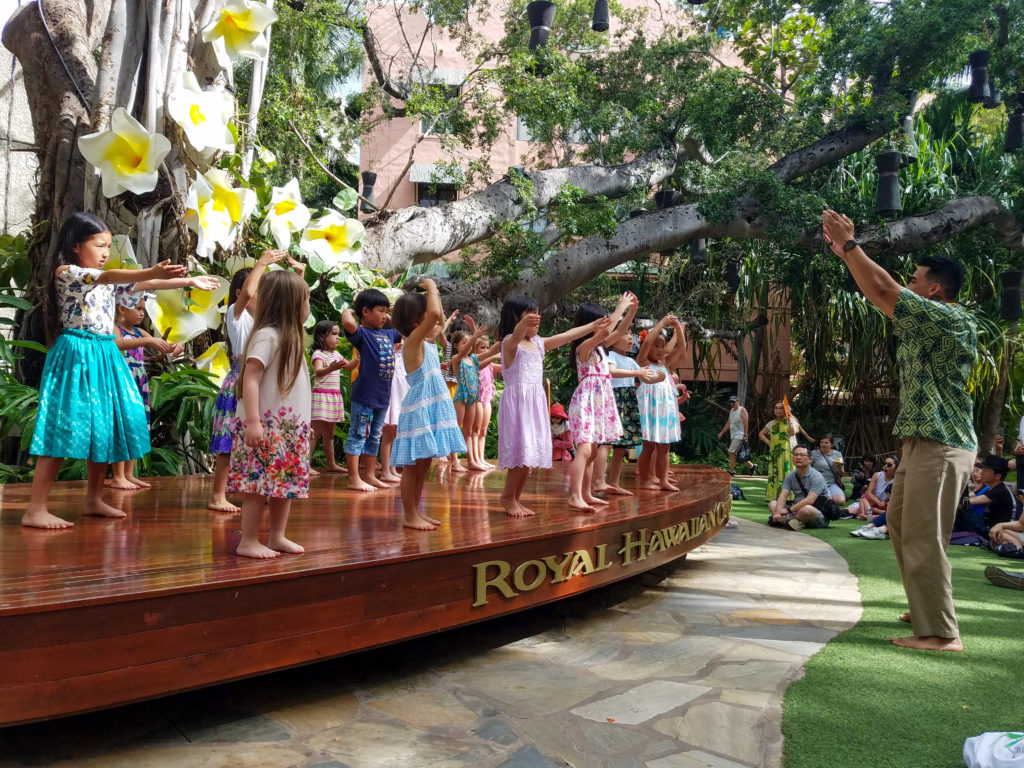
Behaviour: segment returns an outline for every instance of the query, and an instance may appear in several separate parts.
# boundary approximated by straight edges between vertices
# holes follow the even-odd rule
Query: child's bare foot
[[[596,509],[582,498],[581,497],[571,496],[567,502],[567,506],[572,509],[585,513],[595,513]]]
[[[637,487],[639,491],[640,490],[661,490],[659,483],[648,481],[644,481],[646,482],[639,483]]]
[[[257,559],[271,559],[279,557],[280,553],[268,547],[263,545],[257,541],[252,543],[240,543],[235,552],[239,556]]]
[[[377,490],[377,487],[364,482],[361,478],[354,477],[350,474],[348,478],[348,485],[347,483],[348,490],[363,492],[373,492]]]
[[[426,531],[435,530],[438,526],[418,513],[412,516],[405,515],[402,522],[403,526],[414,530]]]
[[[117,490],[138,490],[140,486],[137,486],[128,479],[122,479],[115,478],[105,481],[104,486]]]
[[[386,483],[377,478],[375,475],[371,475],[370,477],[366,479],[368,483],[376,488],[390,488],[390,486]]]
[[[520,518],[532,516],[534,513],[521,505],[516,499],[509,500],[502,497],[501,502],[508,516]]]
[[[468,473],[469,470],[459,462],[451,462],[451,469],[452,473],[459,474],[463,474]]]
[[[309,470],[309,478],[312,479],[320,477],[320,472],[310,467]]]
[[[23,516],[21,522],[22,526],[42,529],[53,530],[65,529],[73,527],[74,523],[57,517],[48,512],[46,508],[42,507],[37,509],[27,508]]]
[[[959,637],[948,638],[944,638],[936,636],[906,636],[908,637],[891,638],[891,642],[898,646],[920,650],[963,652],[963,644]]]
[[[489,471],[492,467],[489,465],[475,464],[471,464],[467,467],[472,471]]]
[[[129,481],[140,489],[151,488],[151,484],[140,479],[136,477],[129,478]]]
[[[327,472],[341,474],[347,474],[348,472],[347,468],[340,465],[335,464],[333,465],[328,465],[325,469]]]
[[[398,475],[393,473],[383,474],[383,472],[380,478],[381,481],[390,485],[397,484],[401,483],[401,477]]]
[[[596,497],[591,494],[583,494],[583,501],[592,506],[598,507],[599,506],[608,506],[610,502]]]
[[[425,514],[420,511],[420,517],[427,521],[435,526],[441,526],[441,521],[437,519]]]
[[[96,516],[112,518],[123,518],[127,517],[125,512],[110,505],[100,499],[93,502],[87,502],[85,509],[84,514],[91,516]]]
[[[612,486],[605,483],[600,484],[596,484],[591,488],[592,493],[613,493]]]
[[[241,509],[227,500],[226,497],[218,497],[216,496],[209,501],[206,509],[217,512],[232,514],[239,513]]]
[[[297,544],[282,536],[279,538],[268,539],[268,547],[276,552],[290,554],[300,554],[304,553],[304,548]]]
[[[670,491],[676,491],[680,490],[679,486],[670,481],[666,480],[661,482],[658,486],[661,490]]]
[[[632,492],[620,486],[609,486],[607,490],[603,491],[603,492],[616,495],[629,496],[633,496]]]

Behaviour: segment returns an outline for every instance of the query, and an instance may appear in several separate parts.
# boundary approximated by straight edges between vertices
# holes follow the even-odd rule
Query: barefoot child
[[[305,359],[303,322],[309,313],[309,290],[304,280],[293,271],[275,271],[263,279],[251,334],[242,353],[242,371],[238,383],[238,405],[227,490],[244,494],[242,506],[242,535],[235,553],[240,556],[261,559],[277,558],[280,553],[300,554],[305,550],[284,536],[292,498],[306,498],[309,478],[311,386]],[[258,537],[264,503],[269,502],[269,529],[266,547]]]
[[[356,367],[355,361],[349,361],[337,351],[340,332],[338,324],[328,320],[320,320],[314,328],[311,360],[314,370],[315,384],[312,390],[311,421],[313,435],[311,451],[315,451],[318,440],[322,438],[326,463],[325,471],[338,473],[346,471],[344,467],[338,465],[335,460],[334,434],[336,425],[345,419],[344,403],[341,391],[340,369],[350,371]]]
[[[591,514],[597,507],[609,504],[592,493],[593,467],[599,445],[619,439],[622,434],[622,428],[616,407],[609,366],[602,343],[613,345],[620,336],[628,332],[638,305],[635,295],[627,292],[620,298],[614,314],[609,318],[607,310],[595,304],[585,303],[580,305],[573,323],[577,326],[591,324],[594,328],[592,334],[574,342],[573,357],[576,364],[579,383],[573,395],[569,409],[569,425],[576,443],[576,453],[570,472],[568,507]]]
[[[182,344],[172,344],[164,339],[152,336],[141,327],[144,318],[147,293],[119,293],[117,300],[117,337],[114,342],[124,354],[130,371],[138,389],[145,408],[147,426],[151,424],[150,407],[150,390],[145,365],[144,349],[149,347],[159,355],[169,355],[174,358],[183,352]],[[139,480],[134,474],[135,460],[112,463],[113,478],[108,487],[121,490],[135,490],[151,487],[149,483]]]
[[[509,297],[503,304],[498,332],[505,389],[499,403],[498,424],[498,468],[507,470],[505,486],[501,496],[501,502],[508,515],[516,517],[533,516],[535,512],[522,505],[521,498],[531,467],[550,468],[552,464],[552,443],[547,396],[544,384],[543,362],[545,351],[554,349],[592,332],[593,324],[581,326],[545,339],[538,335],[540,319],[536,302],[522,295]]]
[[[382,431],[390,401],[391,386],[394,372],[394,344],[401,339],[399,332],[392,328],[384,328],[390,307],[388,297],[377,289],[368,288],[356,295],[354,309],[346,309],[342,314],[342,325],[349,341],[359,354],[359,373],[352,386],[349,435],[345,445],[349,489],[365,492],[388,487],[386,483],[378,479],[375,472]]]
[[[397,434],[398,421],[405,395],[409,390],[404,363],[404,359],[401,350],[405,341],[401,340],[395,344],[395,367],[392,382],[390,401],[382,433],[380,454],[382,467],[380,479],[390,485],[399,484],[401,480],[400,476],[395,470],[390,461],[393,444]]]
[[[454,351],[450,364],[457,372],[457,387],[453,400],[457,416],[467,444],[467,466],[472,471],[486,471],[492,467],[485,464],[482,456],[477,453],[478,443],[476,436],[478,429],[478,422],[482,415],[483,408],[480,402],[480,366],[491,362],[497,356],[497,346],[492,353],[485,351],[482,359],[474,350],[480,340],[486,337],[486,327],[476,329],[471,334],[467,331],[456,331],[451,338]]]
[[[115,297],[118,292],[191,286],[212,290],[208,278],[185,278],[185,267],[165,261],[144,270],[101,270],[109,255],[111,234],[103,221],[92,214],[75,213],[61,226],[53,266],[49,305],[61,330],[46,356],[39,393],[38,413],[30,453],[37,457],[29,502],[21,521],[23,526],[52,529],[72,527],[73,523],[54,516],[47,509],[49,493],[64,457],[88,459],[88,488],[83,513],[123,519],[126,513],[103,502],[101,492],[109,462],[137,459],[150,451],[149,435],[143,403],[124,358],[114,343]]]
[[[225,330],[231,362],[230,370],[221,385],[221,389],[215,402],[211,441],[211,451],[215,456],[215,461],[212,496],[207,505],[208,510],[235,514],[241,509],[227,500],[226,491],[237,404],[235,390],[242,363],[241,355],[252,329],[259,284],[270,265],[287,258],[290,263],[294,264],[284,250],[268,250],[262,254],[254,267],[240,269],[233,275],[229,289],[227,310],[225,314]]]
[[[612,443],[600,446],[594,466],[594,493],[608,493],[630,496],[631,492],[623,488],[620,481],[622,466],[628,451],[640,447],[642,443],[642,436],[637,395],[637,383],[655,383],[664,379],[664,374],[645,367],[641,368],[634,358],[629,356],[633,341],[633,334],[627,330],[608,350],[608,358],[616,407],[623,429],[623,436]],[[611,463],[607,463],[610,451]],[[607,481],[605,479],[607,465]]]
[[[496,357],[489,364],[481,364],[479,373],[481,413],[476,438],[478,444],[477,453],[482,460],[483,465],[488,469],[494,469],[496,465],[489,463],[486,459],[486,444],[487,436],[492,417],[492,403],[496,393],[495,380],[495,374],[499,369],[495,361]],[[487,353],[491,346],[488,339],[484,337],[477,342],[476,352],[478,357]],[[495,349],[500,355],[500,349],[495,345]]]
[[[405,293],[396,303],[393,321],[396,328],[406,339],[402,350],[409,388],[402,404],[397,433],[391,456],[391,465],[404,467],[401,476],[401,494],[404,511],[403,526],[418,530],[434,530],[441,522],[420,512],[420,504],[426,475],[434,459],[466,450],[465,444],[447,388],[442,375],[435,340],[441,329],[443,311],[437,288],[432,280],[426,279],[419,284],[427,293]]]
[[[643,439],[643,448],[638,464],[638,487],[642,489],[674,491],[680,489],[669,479],[669,445],[681,438],[680,415],[677,399],[677,392],[671,374],[680,364],[686,352],[685,328],[674,315],[667,315],[658,322],[645,337],[637,357],[637,362],[663,374],[663,379],[657,383],[641,384],[637,392]],[[672,341],[667,341],[662,332],[668,324],[673,327]]]

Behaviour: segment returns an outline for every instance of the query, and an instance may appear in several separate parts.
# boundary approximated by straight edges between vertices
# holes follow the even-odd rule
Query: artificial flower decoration
[[[347,219],[337,212],[331,211],[324,216],[310,223],[303,233],[300,242],[300,247],[317,255],[329,269],[333,269],[343,262],[358,262],[362,255],[354,248],[361,240],[365,232],[363,225],[357,219]]]
[[[204,353],[195,360],[197,370],[210,372],[214,375],[213,383],[220,387],[230,368],[230,359],[225,342],[215,342]]]
[[[219,328],[222,321],[220,306],[229,289],[229,281],[221,277],[215,277],[217,288],[209,291],[195,288],[162,290],[156,292],[156,301],[146,301],[146,311],[160,335],[168,334],[165,338],[174,343],[185,343],[207,330]]]
[[[108,199],[126,191],[141,195],[152,191],[157,186],[159,166],[171,149],[170,140],[158,133],[150,133],[123,108],[118,107],[112,114],[109,129],[80,137],[77,145],[84,158],[99,170],[102,178],[102,192]]]
[[[184,220],[187,226],[197,233],[198,238],[196,250],[197,254],[208,259],[212,258],[216,245],[226,248],[230,246],[235,237],[237,226],[251,215],[257,201],[255,192],[246,188],[233,188],[230,184],[230,178],[225,171],[214,168],[197,177],[189,189]]]
[[[234,138],[228,126],[234,111],[233,99],[224,92],[202,90],[194,73],[186,71],[183,76],[182,84],[168,97],[168,113],[183,129],[191,145],[198,151],[208,150],[232,151],[234,147]]]
[[[251,0],[228,0],[203,32],[203,40],[213,44],[218,61],[227,70],[231,65],[231,59],[237,56],[253,59],[262,59],[267,56],[269,49],[268,36],[264,34],[266,28],[279,18],[276,13],[264,3]]]
[[[271,199],[265,211],[265,218],[260,228],[261,234],[271,234],[278,249],[286,249],[291,242],[292,233],[301,232],[310,221],[310,210],[302,203],[298,180],[294,178],[283,187],[273,187]]]
[[[122,269],[141,269],[141,265],[138,262],[131,242],[127,235],[120,234],[112,236],[108,259],[103,266],[103,270]]]

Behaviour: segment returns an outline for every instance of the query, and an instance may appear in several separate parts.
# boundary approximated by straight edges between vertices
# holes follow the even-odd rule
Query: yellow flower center
[[[108,152],[109,161],[119,174],[130,174],[137,171],[143,160],[143,156],[133,147],[131,143],[118,135],[110,146]]]
[[[201,125],[207,121],[197,104],[193,104],[189,110],[189,115],[190,119],[194,125]]]
[[[219,211],[226,212],[230,218],[232,222],[238,222],[241,217],[241,206],[237,194],[231,189],[221,186],[215,186],[213,190],[212,199],[214,208]]]
[[[273,213],[277,216],[281,216],[291,212],[297,207],[296,203],[290,200],[284,200],[273,206]]]

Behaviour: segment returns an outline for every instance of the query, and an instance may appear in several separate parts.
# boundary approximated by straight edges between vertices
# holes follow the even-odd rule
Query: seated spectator
[[[770,524],[777,527],[789,527],[796,531],[805,528],[823,528],[829,526],[829,521],[815,505],[819,498],[828,496],[828,486],[825,479],[818,471],[811,467],[810,454],[805,446],[797,446],[793,451],[793,463],[796,468],[786,475],[778,498],[769,502]],[[794,500],[791,504],[787,503],[790,492],[794,493]]]
[[[568,425],[566,412],[561,404],[556,403],[551,406],[550,413],[552,439],[553,461],[572,461],[574,457],[574,446],[572,433]]]
[[[981,463],[979,470],[980,481],[984,484],[983,489],[969,496],[970,514],[963,515],[958,522],[985,539],[990,537],[991,528],[1000,523],[1007,523],[1011,521],[1015,507],[1015,501],[1009,489],[1002,481],[1008,471],[1008,462],[1000,456],[989,455]]]
[[[820,473],[827,483],[829,496],[840,505],[846,500],[843,484],[843,457],[841,453],[833,448],[832,435],[825,435],[819,441],[819,447],[810,453],[811,466]]]
[[[853,517],[863,520],[869,520],[872,515],[882,513],[886,511],[889,494],[899,462],[899,457],[894,456],[884,459],[882,470],[877,472],[871,477],[867,488],[861,498],[846,508]]]
[[[869,483],[877,471],[875,458],[871,455],[867,455],[862,458],[860,467],[853,472],[851,476],[851,489],[850,500],[858,500]]]
[[[850,536],[872,540],[883,540],[888,539],[886,520],[886,513],[884,512],[872,518],[871,523],[850,532]]]

